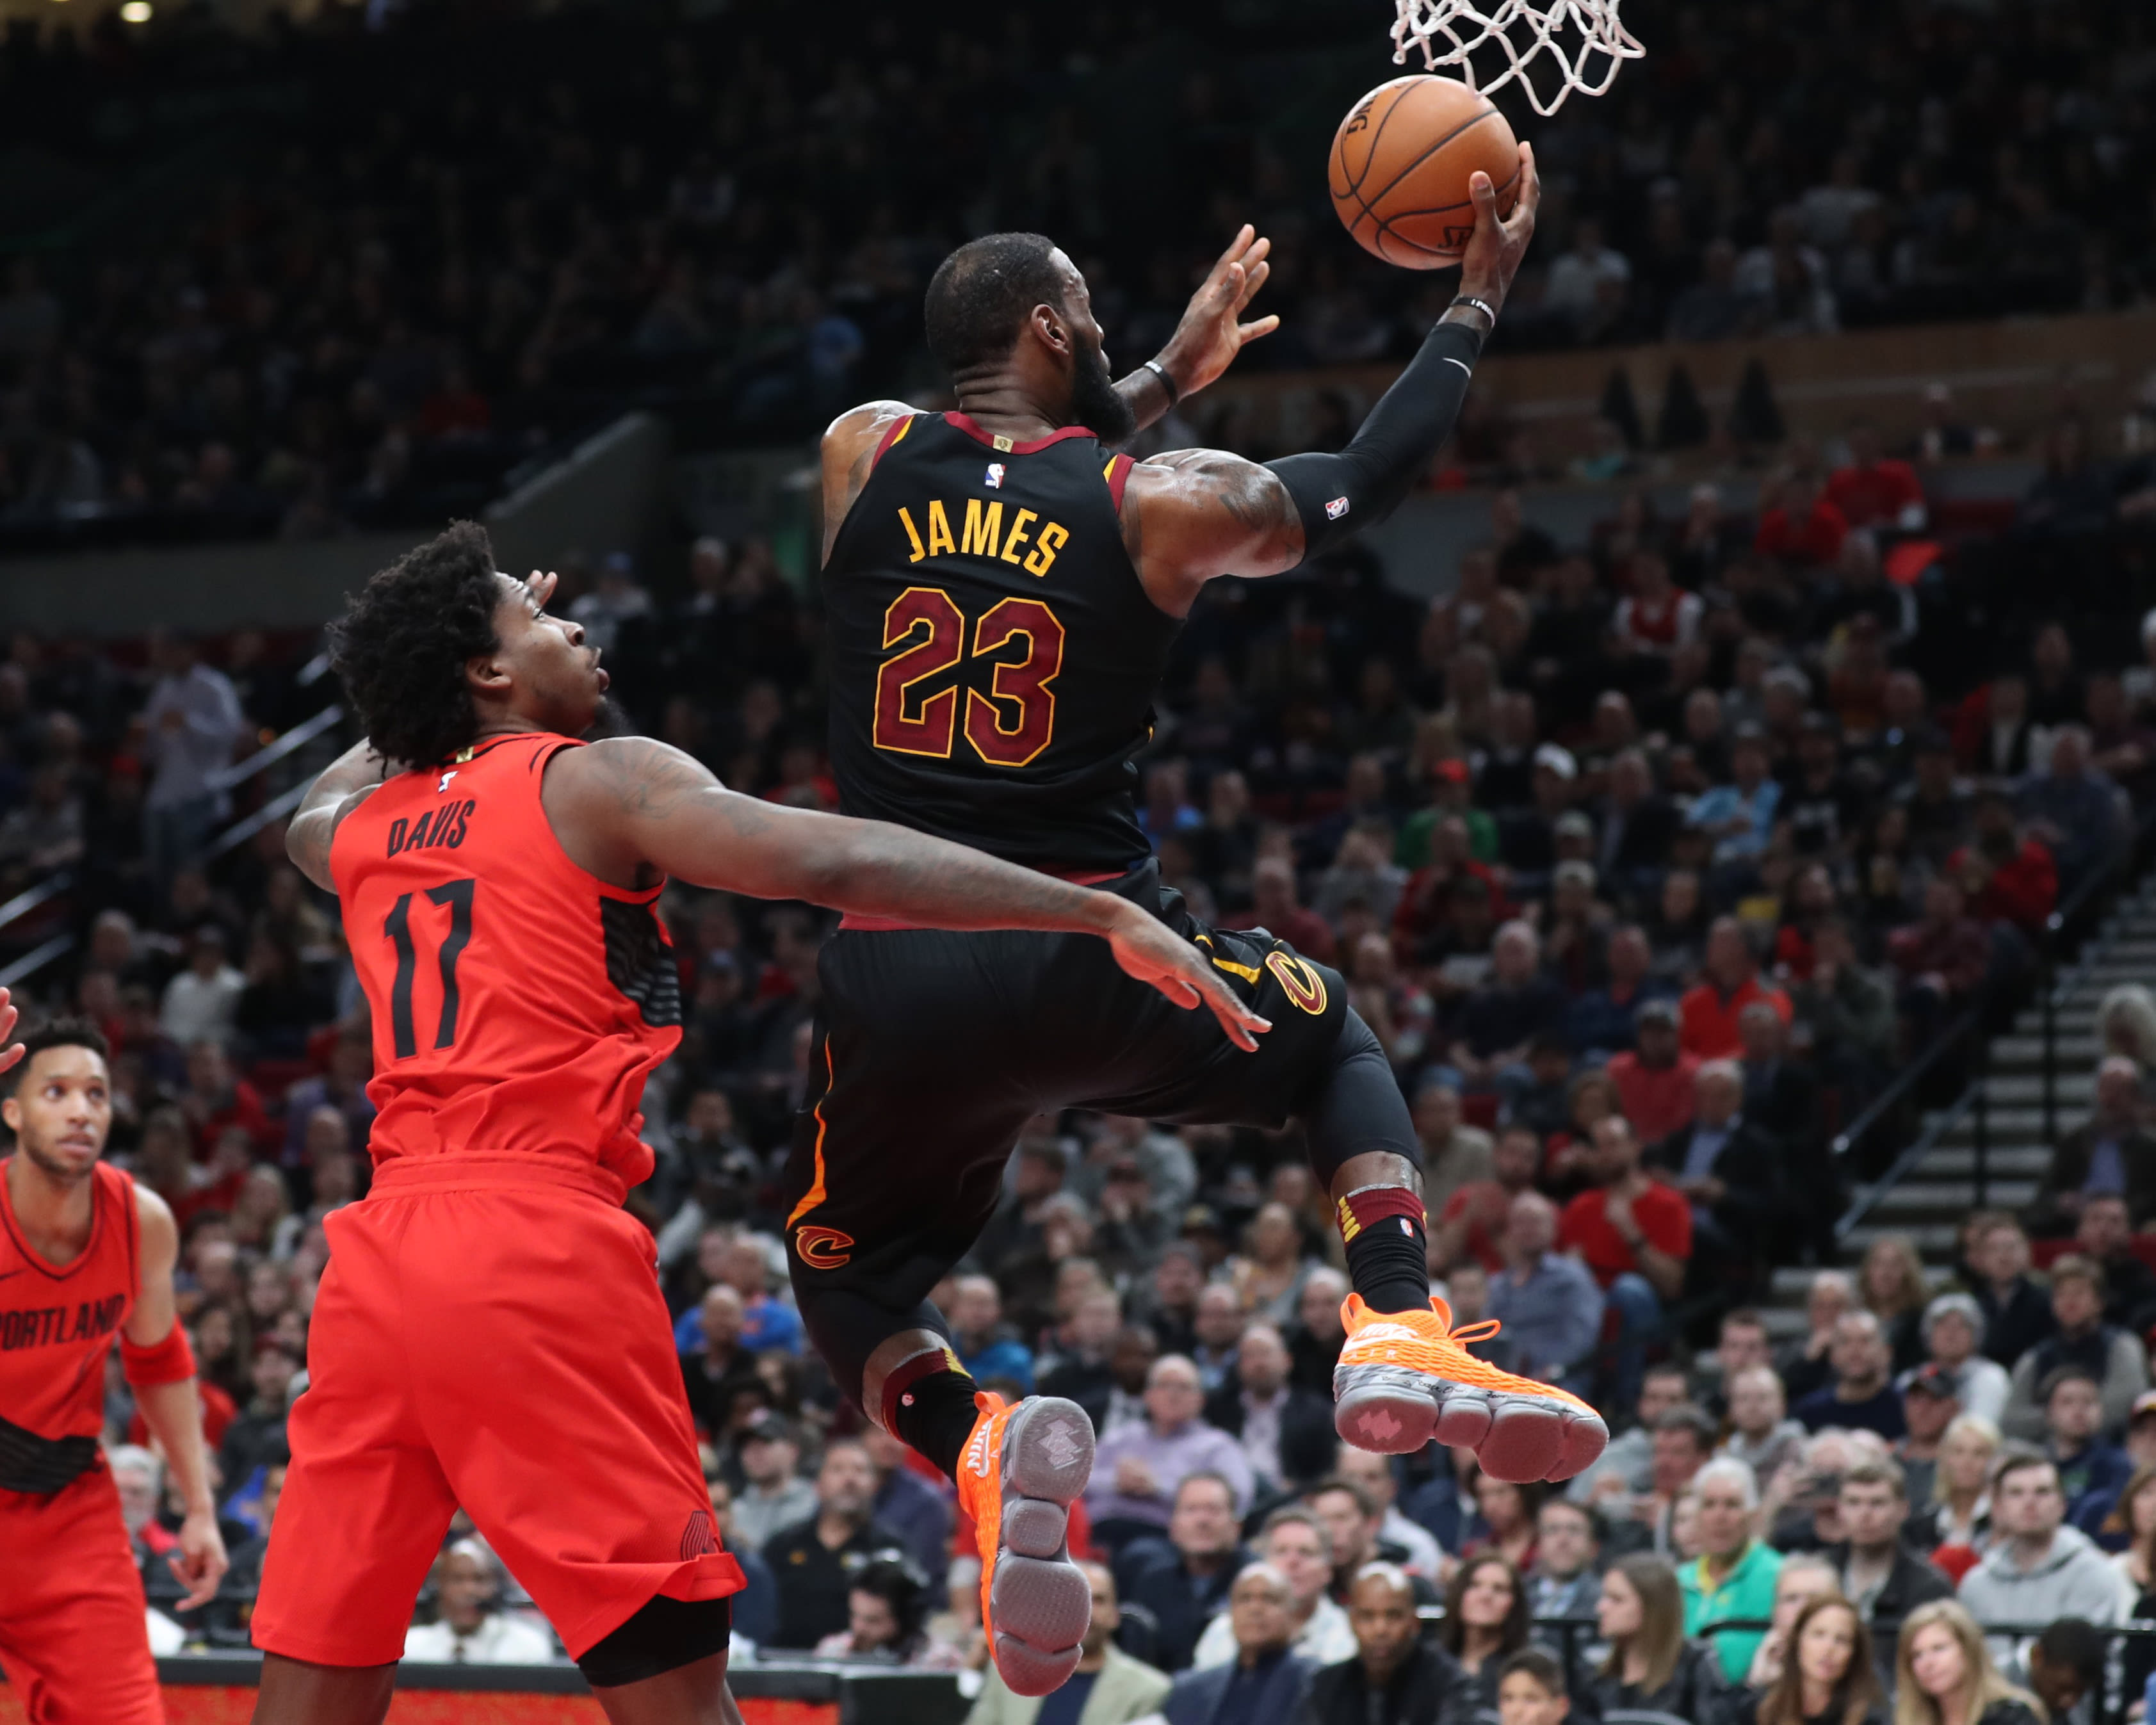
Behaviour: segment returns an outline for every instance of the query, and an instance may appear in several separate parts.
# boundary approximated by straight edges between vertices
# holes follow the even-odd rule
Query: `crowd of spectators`
[[[1101,1455],[1074,1545],[1102,1558],[1122,1656],[1188,1682],[1168,1710],[1271,1707],[1301,1679],[1256,1656],[1368,1663],[1400,1597],[1445,1607],[1444,1650],[1352,1678],[1496,1707],[1531,1615],[1601,1615],[1620,1690],[1745,1682],[1760,1652],[1738,1631],[1696,1656],[1670,1639],[1674,1587],[1685,1633],[1769,1615],[1783,1554],[1825,1548],[1866,1632],[1953,1575],[1984,1621],[2120,1620],[2152,1581],[2138,1465],[2156,1461],[2143,1331],[2156,1308],[2136,1230],[2156,1219],[2143,1145],[2156,1001],[2131,988],[2106,1002],[2097,1109],[2066,1137],[2030,1219],[1977,1218],[1946,1292],[1904,1241],[1815,1282],[1806,1332],[1778,1358],[1754,1310],[1768,1265],[1832,1261],[1830,1132],[1986,986],[2022,972],[2044,916],[2119,853],[2151,770],[2156,680],[2050,624],[1987,681],[1928,685],[1906,660],[1922,613],[1881,573],[1866,506],[1922,510],[1913,475],[1857,439],[1851,459],[1756,521],[1726,516],[1711,495],[1667,525],[1632,500],[1581,549],[1560,548],[1500,496],[1496,533],[1435,603],[1409,599],[1354,559],[1222,593],[1193,615],[1142,774],[1141,814],[1166,879],[1210,920],[1266,926],[1342,972],[1410,1099],[1429,1189],[1433,1285],[1492,1362],[1567,1383],[1630,1420],[1595,1471],[1563,1494],[1478,1479],[1466,1452],[1390,1461],[1339,1447],[1328,1414],[1344,1281],[1336,1229],[1296,1136],[1073,1114],[1031,1122],[1014,1153],[1005,1204],[938,1299],[964,1364],[988,1388],[1070,1395],[1094,1417]],[[116,1156],[171,1202],[183,1230],[180,1285],[235,1550],[234,1580],[172,1632],[204,1645],[241,1644],[325,1251],[321,1217],[366,1189],[371,1036],[333,910],[286,863],[276,824],[206,860],[204,838],[238,813],[218,768],[327,695],[259,637],[124,650],[15,635],[0,666],[0,859],[21,886],[72,869],[74,889],[0,932],[16,952],[69,932],[77,946],[28,979],[33,998],[90,1013],[115,1043]],[[773,1651],[978,1664],[977,1567],[945,1484],[836,1398],[790,1306],[779,1240],[778,1168],[805,1082],[824,916],[676,889],[663,902],[682,978],[685,1034],[644,1102],[659,1172],[629,1202],[652,1231],[718,1517],[750,1577],[736,1628]],[[628,716],[758,795],[829,808],[816,617],[758,546],[700,542],[681,583],[649,592],[627,558],[565,564],[562,602],[608,649]],[[528,1652],[549,1633],[468,1527],[445,1546],[413,1645],[470,1660]],[[155,1457],[129,1452],[131,1519],[156,1604],[172,1606]],[[110,1438],[141,1440],[116,1375]]]
[[[1410,352],[1451,287],[1370,263],[1329,211],[1321,162],[1337,116],[1393,68],[1366,9],[1306,0],[1096,6],[1047,31],[1020,10],[913,3],[876,8],[837,49],[779,7],[684,8],[687,18],[599,8],[330,6],[238,36],[198,8],[160,7],[148,26],[13,18],[0,59],[0,131],[23,219],[74,218],[72,245],[24,249],[0,285],[0,527],[18,543],[110,532],[305,538],[472,511],[518,458],[639,398],[683,403],[691,436],[796,437],[863,393],[937,388],[919,342],[919,295],[937,259],[967,234],[1016,225],[1053,233],[1086,268],[1111,352],[1131,362],[1158,347],[1202,267],[1246,218],[1276,239],[1266,304],[1286,321],[1244,365],[1301,368]],[[1866,13],[1633,1],[1626,19],[1650,50],[1609,93],[1524,125],[1548,187],[1537,240],[1497,339],[1529,346],[1812,331],[1869,322],[2139,304],[2153,285],[2148,19],[2097,0],[1984,8],[1924,0]]]

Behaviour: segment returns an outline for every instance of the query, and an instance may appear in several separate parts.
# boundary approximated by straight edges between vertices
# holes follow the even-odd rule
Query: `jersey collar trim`
[[[33,1246],[21,1228],[7,1189],[3,1159],[0,1159],[0,1222],[4,1222],[6,1233],[26,1263],[54,1282],[67,1280],[94,1259],[101,1243],[109,1201],[100,1174],[102,1162],[92,1167],[91,1188],[93,1211],[90,1233],[84,1250],[65,1265],[54,1265]]]
[[[1065,439],[1076,438],[1096,439],[1096,434],[1081,425],[1062,428],[1041,439],[1024,442],[998,441],[997,435],[987,432],[967,414],[952,409],[943,415],[947,423],[985,445],[1001,453],[1024,454],[1033,454]]]

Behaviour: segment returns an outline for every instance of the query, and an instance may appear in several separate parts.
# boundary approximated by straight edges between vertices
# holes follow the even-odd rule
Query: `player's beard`
[[[18,1146],[33,1166],[57,1183],[71,1185],[90,1178],[95,1166],[95,1161],[78,1166],[60,1155],[47,1149],[28,1132],[17,1134]]]
[[[1071,404],[1072,423],[1091,430],[1104,444],[1118,445],[1128,440],[1137,430],[1135,409],[1115,388],[1100,342],[1080,342],[1075,352]]]
[[[588,742],[608,738],[636,735],[636,729],[624,708],[609,696],[602,696],[599,704],[590,721],[580,735],[580,740]]]

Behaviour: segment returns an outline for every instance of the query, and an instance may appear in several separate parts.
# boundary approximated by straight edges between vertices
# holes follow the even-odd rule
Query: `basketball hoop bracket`
[[[1469,87],[1488,94],[1517,81],[1537,113],[1548,116],[1574,91],[1597,96],[1608,90],[1622,61],[1643,58],[1644,49],[1619,21],[1619,0],[1397,0],[1397,20],[1393,31],[1396,63],[1405,64],[1410,46],[1420,49],[1428,71],[1454,68]],[[1554,94],[1543,93],[1555,78]]]

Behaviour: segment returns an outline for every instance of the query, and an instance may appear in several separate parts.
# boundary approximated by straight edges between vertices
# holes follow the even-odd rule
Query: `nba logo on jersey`
[[[1344,495],[1331,501],[1326,505],[1326,511],[1328,520],[1336,521],[1342,517],[1349,510],[1349,500]]]
[[[1005,465],[1001,463],[991,463],[986,467],[985,483],[988,487],[999,489],[1003,483],[1006,470]]]
[[[450,770],[442,774],[437,788],[437,795],[444,793],[450,781],[457,776],[456,770]]]

